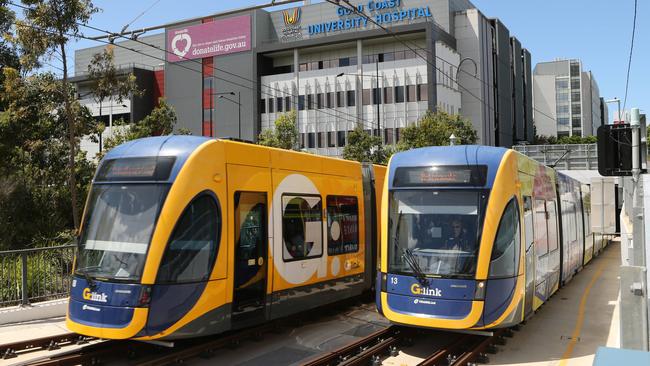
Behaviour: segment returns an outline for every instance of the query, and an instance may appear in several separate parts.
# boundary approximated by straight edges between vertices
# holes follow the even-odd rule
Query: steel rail
[[[348,344],[336,350],[328,352],[306,361],[303,366],[347,365],[349,366],[358,364],[371,358],[375,355],[383,352],[389,347],[397,343],[399,336],[399,331],[397,326],[390,326],[389,327],[379,330],[363,338]]]
[[[72,345],[79,345],[87,343],[96,338],[83,336],[75,333],[66,333],[57,335],[26,340],[3,344],[0,344],[0,359],[8,359],[17,357],[23,354],[44,349],[49,350],[55,350],[59,349],[63,346]]]

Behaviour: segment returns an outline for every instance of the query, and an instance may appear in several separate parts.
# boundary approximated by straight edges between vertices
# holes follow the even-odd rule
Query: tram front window
[[[389,272],[420,275],[416,272],[421,271],[421,275],[441,277],[470,277],[475,274],[478,255],[480,218],[485,195],[477,191],[429,190],[402,190],[392,192],[390,197],[389,246]]]
[[[93,186],[89,201],[76,264],[76,273],[87,277],[104,278],[109,280],[132,281],[139,280],[143,269],[147,251],[160,209],[168,191],[168,185],[150,184],[106,184]]]

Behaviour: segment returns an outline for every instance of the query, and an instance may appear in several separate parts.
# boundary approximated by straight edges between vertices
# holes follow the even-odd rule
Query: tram
[[[589,261],[595,253],[589,219],[589,187],[510,149],[480,146],[425,147],[396,154],[390,160],[382,198],[382,237],[376,296],[377,310],[394,323],[421,327],[463,330],[480,330],[512,326],[526,319]]]
[[[265,322],[360,294],[373,286],[379,233],[376,216],[381,197],[376,197],[374,187],[383,185],[385,167],[370,165],[226,140],[187,136],[165,136],[137,140],[123,144],[108,152],[97,169],[86,204],[73,276],[66,326],[79,334],[107,339],[170,340],[209,335]]]

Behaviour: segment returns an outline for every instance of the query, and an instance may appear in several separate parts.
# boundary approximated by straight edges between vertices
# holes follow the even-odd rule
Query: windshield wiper
[[[77,269],[77,271],[76,272],[82,275],[88,284],[88,286],[91,290],[95,290],[97,286],[96,282],[87,272],[82,269]]]
[[[419,265],[416,257],[415,257],[410,249],[403,249],[403,257],[405,261],[413,271],[418,281],[424,286],[428,286],[429,282],[424,273]]]

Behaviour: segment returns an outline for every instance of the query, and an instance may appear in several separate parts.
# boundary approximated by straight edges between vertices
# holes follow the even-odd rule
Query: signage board
[[[251,17],[247,15],[221,19],[205,23],[196,25],[167,30],[167,62],[175,62],[228,54],[251,50]]]

